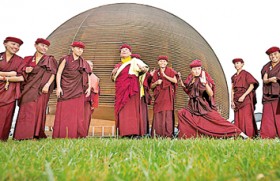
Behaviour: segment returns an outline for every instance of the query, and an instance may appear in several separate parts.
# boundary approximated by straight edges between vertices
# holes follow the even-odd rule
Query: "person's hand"
[[[205,75],[205,71],[202,71],[202,76],[200,78],[200,82],[204,85],[207,83]]]
[[[145,73],[146,72],[148,71],[148,68],[144,66],[140,66],[138,63],[137,65],[141,71]]]
[[[42,90],[42,94],[43,93],[47,94],[48,93],[50,84],[48,83],[46,83],[43,88]]]
[[[243,102],[245,98],[245,96],[241,96],[238,100],[238,102]]]
[[[25,72],[28,73],[32,72],[33,68],[34,67],[26,67],[26,68]]]
[[[271,77],[270,79],[269,77],[269,82],[277,83],[277,77]]]
[[[182,80],[181,73],[179,72],[177,73],[179,78],[178,79],[178,80],[180,83],[182,87],[186,87],[185,86]]]
[[[162,79],[159,79],[155,82],[157,82],[157,86],[158,85],[162,84]]]
[[[166,77],[166,74],[164,73],[164,69],[161,68],[160,71],[163,77]]]
[[[181,79],[181,73],[179,72],[177,73],[180,79]]]
[[[59,98],[63,95],[63,91],[62,91],[61,87],[57,87],[56,91],[56,95],[58,99]]]
[[[89,97],[90,95],[90,91],[91,91],[90,87],[85,91],[86,97]]]
[[[235,104],[232,100],[231,104],[231,108],[234,109],[235,109]]]
[[[119,68],[117,67],[112,70],[112,75],[114,76],[117,72]]]

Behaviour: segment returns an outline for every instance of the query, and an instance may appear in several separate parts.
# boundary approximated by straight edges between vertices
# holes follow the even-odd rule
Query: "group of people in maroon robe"
[[[190,65],[191,72],[186,79],[184,83],[180,77],[181,85],[189,97],[189,102],[186,108],[184,108],[178,111],[178,127],[179,131],[178,138],[189,138],[204,137],[224,138],[241,136],[245,139],[249,138],[239,127],[231,123],[222,117],[217,110],[214,97],[215,93],[215,85],[214,81],[208,73],[202,67],[202,62],[199,60],[193,60]]]
[[[174,131],[174,108],[175,92],[177,83],[176,72],[171,68],[167,67],[168,61],[168,56],[159,56],[158,61],[159,69],[148,72],[149,68],[141,59],[140,55],[136,54],[132,54],[132,47],[124,43],[120,48],[120,57],[121,61],[116,65],[112,72],[112,79],[115,83],[115,114],[117,131],[120,136],[125,137],[135,137],[137,138],[149,134],[148,105],[151,104],[151,96],[149,92],[151,88],[154,93],[154,110],[152,126],[152,137],[167,137],[172,138]]]
[[[189,102],[186,107],[178,111],[178,138],[193,138],[202,136],[220,138],[237,137],[239,136],[245,139],[250,138],[254,138],[258,136],[258,131],[254,114],[256,102],[256,90],[259,86],[259,82],[247,71],[243,70],[244,60],[240,58],[236,58],[232,61],[237,72],[231,78],[232,85],[231,94],[231,106],[234,112],[234,124],[224,119],[217,110],[214,97],[215,93],[215,85],[214,81],[208,73],[202,67],[202,62],[199,60],[192,61],[190,65],[191,72],[183,83],[181,74],[168,67],[168,56],[159,56],[158,61],[159,69],[148,72],[148,66],[141,61],[139,55],[132,54],[131,47],[125,44],[120,47],[120,52],[121,62],[116,65],[112,72],[112,80],[115,81],[116,89],[115,106],[116,126],[120,136],[143,136],[147,129],[143,129],[148,124],[147,115],[147,106],[150,102],[151,97],[149,93],[149,89],[153,90],[154,101],[153,110],[153,120],[150,135],[171,138],[174,134],[174,103],[177,84],[178,80],[189,98]],[[260,134],[261,138],[271,138],[280,137],[279,130],[280,99],[279,74],[279,65],[280,55],[278,47],[272,47],[266,51],[271,61],[262,69],[262,76],[264,84],[263,93],[263,101],[264,107]],[[142,63],[134,63],[138,61]]]
[[[39,37],[35,42],[36,53],[32,56],[27,56],[23,59],[16,55],[24,41],[14,37],[8,37],[3,41],[6,51],[0,54],[0,140],[5,141],[8,139],[12,123],[14,112],[16,105],[16,100],[18,100],[19,110],[14,132],[13,137],[16,140],[35,139],[46,138],[45,129],[46,113],[47,105],[50,95],[54,89],[54,81],[56,78],[56,92],[58,99],[53,132],[53,138],[79,138],[87,136],[92,113],[94,108],[98,108],[99,78],[92,73],[92,63],[84,60],[81,56],[85,47],[84,43],[80,42],[73,42],[71,45],[72,53],[62,57],[58,64],[54,57],[46,54],[51,42],[47,40]]]
[[[178,112],[179,123],[179,138],[186,138],[202,136],[220,137],[225,138],[238,135],[244,138],[254,138],[258,136],[258,132],[254,113],[256,102],[256,90],[259,85],[258,81],[247,71],[243,70],[244,62],[242,58],[236,58],[232,61],[237,72],[231,77],[232,86],[231,95],[231,106],[234,111],[234,125],[223,119],[216,110],[214,99],[215,84],[209,74],[201,68],[202,64],[200,60],[193,61],[190,65],[191,73],[184,83],[181,81],[182,86],[190,98],[188,106]],[[262,68],[261,72],[263,83],[263,96],[262,100],[263,106],[263,111],[259,136],[262,138],[280,138],[280,55],[280,51],[279,47],[271,47],[265,52],[269,57],[270,61]]]
[[[114,68],[111,75],[112,79],[115,83],[115,113],[117,133],[123,137],[139,137],[150,134],[154,137],[172,138],[174,134],[174,103],[178,81],[190,99],[186,107],[178,111],[178,138],[186,138],[207,137],[224,138],[242,136],[244,139],[258,137],[258,132],[254,115],[256,100],[256,90],[260,83],[247,71],[243,70],[244,60],[236,57],[233,61],[236,72],[231,78],[232,85],[231,94],[231,106],[234,111],[234,125],[223,118],[217,110],[214,97],[215,93],[215,82],[202,66],[202,62],[198,60],[192,61],[190,65],[190,73],[184,82],[180,73],[168,67],[168,56],[159,55],[157,61],[159,69],[154,69],[149,72],[149,66],[142,61],[140,55],[132,53],[132,48],[127,43],[120,46],[120,61]],[[46,54],[51,42],[39,37],[35,42],[36,53],[23,59],[16,54],[24,42],[17,37],[8,37],[4,40],[5,52],[0,54],[0,140],[4,141],[8,139],[17,100],[19,107],[13,138],[17,140],[47,138],[44,131],[45,127],[47,103],[56,83],[56,94],[58,99],[53,130],[53,138],[83,138],[87,136],[92,112],[98,107],[99,83],[99,78],[92,73],[93,64],[89,61],[85,61],[82,56],[85,46],[83,42],[76,41],[71,44],[71,54],[62,57],[58,63],[53,56]],[[270,60],[262,69],[261,73],[263,82],[263,113],[260,134],[261,138],[280,138],[280,63],[280,48],[271,46],[266,52]],[[152,127],[149,131],[148,108],[152,101],[150,90],[152,90],[154,98]]]

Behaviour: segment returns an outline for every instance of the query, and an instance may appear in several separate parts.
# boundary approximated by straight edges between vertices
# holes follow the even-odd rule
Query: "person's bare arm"
[[[2,76],[9,77],[16,76],[17,74],[17,72],[16,71],[12,71],[6,72],[0,71],[0,76],[4,77]]]
[[[266,72],[263,77],[263,83],[265,84],[272,83],[270,82],[275,83],[277,82],[277,77],[272,77],[268,78],[268,74]]]
[[[42,90],[43,93],[48,93],[49,92],[49,88],[53,81],[54,81],[55,76],[56,75],[52,74],[48,81],[44,86]]]
[[[243,102],[247,95],[254,89],[254,85],[252,84],[251,83],[249,87],[244,94],[238,99],[239,102]]]
[[[57,85],[56,92],[57,97],[60,98],[61,95],[63,95],[63,90],[61,88],[61,76],[66,64],[66,60],[64,59],[60,64],[58,68],[58,70],[56,76],[56,81]]]

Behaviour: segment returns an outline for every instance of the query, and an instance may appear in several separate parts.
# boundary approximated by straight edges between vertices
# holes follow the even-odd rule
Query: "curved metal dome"
[[[217,89],[216,94],[216,100],[219,110],[224,117],[228,119],[229,111],[229,98],[227,85],[224,73],[217,57],[212,49],[202,36],[191,26],[181,19],[172,14],[160,9],[146,5],[126,3],[113,4],[102,6],[88,10],[68,20],[51,33],[48,38],[52,43],[48,53],[54,55],[57,59],[70,52],[70,45],[72,41],[83,41],[86,46],[83,56],[86,60],[92,60],[94,64],[94,72],[101,80],[101,87],[100,106],[94,114],[94,118],[103,119],[114,120],[113,108],[114,106],[114,84],[110,79],[111,72],[114,66],[119,60],[119,46],[123,43],[129,43],[132,47],[132,52],[140,54],[142,59],[152,68],[157,66],[157,59],[158,55],[168,55],[169,59],[169,66],[171,66],[177,71],[181,72],[184,78],[190,73],[189,64],[193,59],[201,59],[204,66],[211,75],[215,81]],[[187,102],[187,96],[179,86],[176,97],[175,108],[177,110],[185,106]],[[55,102],[53,98],[50,102]],[[152,116],[150,113],[150,120]]]

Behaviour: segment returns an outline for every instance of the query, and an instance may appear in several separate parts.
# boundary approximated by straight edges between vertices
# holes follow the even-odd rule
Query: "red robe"
[[[237,136],[241,133],[240,129],[223,118],[217,111],[213,95],[211,98],[207,95],[205,86],[201,83],[199,78],[195,78],[195,82],[192,83],[193,76],[189,75],[185,82],[185,86],[184,90],[189,96],[189,102],[187,107],[182,109],[178,111],[178,125],[179,133],[178,138],[193,138],[201,136],[207,136],[219,138],[223,138],[228,137]],[[213,80],[206,72],[206,78],[209,84],[212,88],[215,93],[215,85]]]
[[[5,141],[8,139],[12,123],[12,119],[13,117],[16,104],[15,103],[18,98],[19,100],[20,94],[20,83],[10,82],[8,89],[9,90],[5,90],[5,86],[6,82],[4,81],[0,81],[0,140]],[[0,53],[0,71],[3,72],[17,71],[17,76],[21,76],[22,74],[22,66],[24,66],[23,59],[17,55],[13,55],[13,56],[8,63],[6,60],[6,53],[4,52],[5,53]]]
[[[47,104],[49,100],[49,97],[53,90],[54,86],[54,82],[50,85],[49,90],[47,94],[42,93],[42,89],[48,81],[52,75],[56,74],[57,68],[57,63],[53,56],[44,55],[38,63],[32,61],[36,56],[29,56],[24,58],[25,66],[23,69],[26,67],[32,66],[33,68],[32,72],[28,73],[28,74],[24,72],[25,82],[22,83],[23,88],[20,101],[20,107],[18,116],[15,128],[14,139],[19,140],[26,139],[41,138],[45,138],[47,137],[44,132],[45,130],[46,112]]]
[[[115,109],[116,127],[118,130],[120,136],[124,136],[141,135],[141,126],[140,103],[140,90],[138,77],[135,75],[131,75],[129,74],[130,64],[129,64],[120,72],[115,81]],[[120,65],[119,63],[118,66]]]
[[[162,84],[155,87],[153,91],[155,100],[154,101],[154,105],[153,110],[154,114],[152,126],[152,135],[154,136],[171,137],[173,136],[174,128],[174,106],[175,94],[176,86],[177,85],[164,78],[160,72],[160,70],[156,70],[153,76],[152,83],[152,84],[156,82],[158,79],[162,79]],[[165,72],[166,75],[173,78],[176,74],[174,70],[172,68],[166,67]]]
[[[69,55],[64,57],[60,60],[60,64],[65,58],[66,62],[65,67],[62,73],[61,78],[61,87],[64,94],[59,98],[57,103],[55,119],[54,123],[53,138],[77,138],[86,137],[86,132],[84,124],[85,119],[84,116],[84,93],[87,88],[88,84],[88,74],[92,74],[90,68],[87,62],[81,57],[78,60],[74,60],[73,55]]]
[[[240,128],[242,132],[243,132],[251,138],[257,136],[258,132],[254,114],[255,106],[256,102],[256,95],[255,91],[259,85],[258,81],[254,78],[251,74],[244,70],[242,70],[239,74],[235,74],[231,77],[231,81],[233,85],[234,97],[235,108],[234,111],[234,125],[235,125]],[[238,99],[246,92],[250,85],[250,84],[254,84],[254,89],[246,96],[243,102],[239,102]]]
[[[272,83],[264,84],[263,82],[263,97],[262,101],[263,105],[263,112],[262,117],[260,134],[261,138],[271,138],[280,137],[280,84],[279,86],[280,80],[280,63],[273,67],[271,66],[271,62],[268,62],[263,68],[261,72],[262,78],[264,77],[265,73],[267,73],[268,77],[269,78],[273,77],[277,77],[278,80],[277,83]]]
[[[149,134],[149,122],[148,109],[148,105],[152,104],[151,103],[151,96],[149,92],[150,88],[150,85],[152,78],[151,74],[148,71],[146,74],[143,82],[144,94],[141,98],[140,103],[140,114],[142,119],[141,120],[141,135],[144,135]]]

